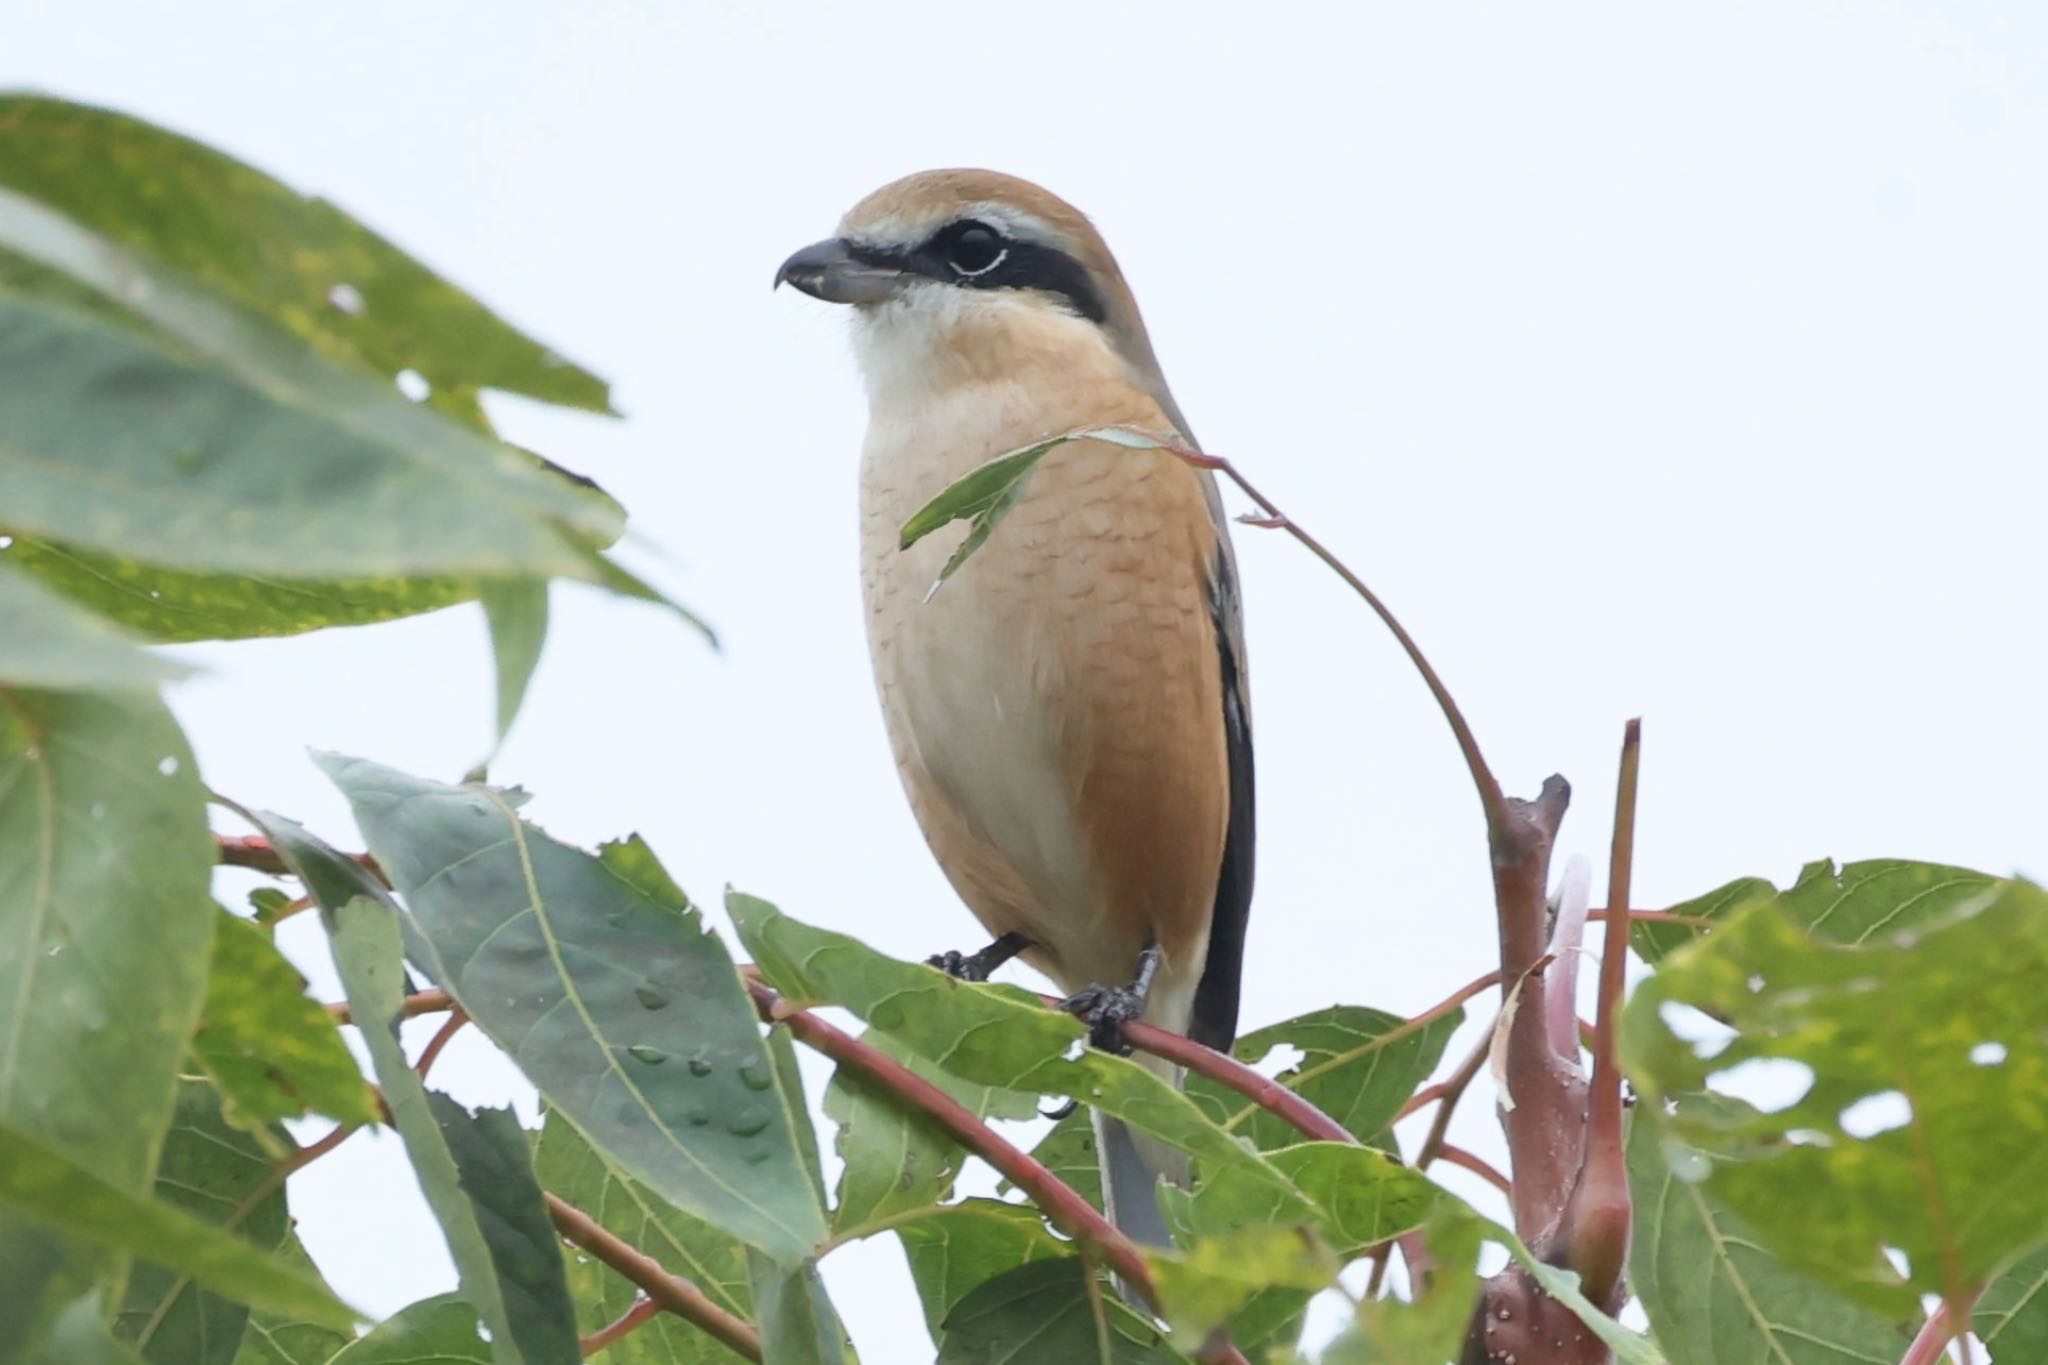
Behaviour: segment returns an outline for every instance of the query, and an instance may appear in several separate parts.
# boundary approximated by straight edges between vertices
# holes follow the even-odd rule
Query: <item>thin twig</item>
[[[1442,1160],[1467,1170],[1481,1177],[1504,1193],[1510,1192],[1511,1186],[1508,1178],[1484,1159],[1465,1149],[1446,1142],[1439,1145],[1436,1155]]]
[[[551,1218],[559,1234],[635,1284],[662,1309],[687,1320],[750,1361],[764,1360],[758,1330],[712,1301],[699,1287],[677,1276],[600,1225],[588,1215],[550,1191],[544,1195]]]
[[[454,1002],[445,991],[435,988],[409,995],[402,1001],[399,1017],[406,1018],[453,1009]],[[326,1003],[325,1008],[340,1024],[353,1024],[353,1019],[349,1005],[344,1001]]]
[[[468,1015],[459,1007],[455,1007],[448,1018],[424,1048],[416,1064],[416,1070],[421,1078],[425,1078],[442,1051],[455,1034],[468,1022]]]
[[[1093,1248],[1147,1303],[1158,1306],[1157,1292],[1141,1251],[1088,1201],[1032,1157],[994,1132],[985,1122],[939,1088],[875,1047],[844,1032],[807,1010],[792,1005],[758,977],[749,977],[745,983],[763,1020],[785,1026],[797,1040],[874,1081],[898,1099],[926,1114],[1030,1196],[1039,1209],[1062,1231]]]
[[[266,838],[259,836],[233,836],[215,835],[216,861],[220,865],[240,867],[276,876],[293,876],[284,859]],[[382,878],[383,874],[375,858],[367,853],[346,855]]]
[[[580,1338],[579,1345],[581,1356],[588,1359],[629,1334],[661,1311],[661,1306],[652,1299],[642,1295],[636,1297],[632,1305],[617,1319],[597,1331]]]

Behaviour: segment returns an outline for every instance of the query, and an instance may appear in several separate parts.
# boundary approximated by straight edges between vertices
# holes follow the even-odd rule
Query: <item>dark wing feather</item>
[[[1254,862],[1254,765],[1240,600],[1232,552],[1220,504],[1212,480],[1209,498],[1217,520],[1218,548],[1211,573],[1210,601],[1221,670],[1222,719],[1227,742],[1229,799],[1226,839],[1211,920],[1207,956],[1195,998],[1189,1037],[1218,1051],[1228,1051],[1236,1036],[1244,945],[1253,884]]]

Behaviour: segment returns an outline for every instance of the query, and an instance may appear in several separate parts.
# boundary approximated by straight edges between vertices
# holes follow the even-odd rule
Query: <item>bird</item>
[[[1137,1018],[1226,1051],[1234,1041],[1254,865],[1254,771],[1242,606],[1234,551],[1214,474],[1166,451],[1077,438],[1048,452],[1000,526],[940,592],[931,589],[952,546],[938,534],[901,549],[899,529],[928,500],[991,458],[1057,435],[1114,426],[1134,427],[1200,449],[1161,371],[1133,294],[1101,234],[1079,210],[1032,182],[991,170],[951,169],[915,173],[874,190],[844,215],[834,236],[796,251],[777,270],[776,283],[851,309],[853,346],[866,391],[869,419],[860,457],[861,577],[874,679],[901,782],[933,856],[993,941],[975,954],[943,953],[933,963],[974,981],[1016,955],[1059,985],[1098,1045],[1123,1052],[1122,1024]],[[1129,1236],[1166,1246],[1157,1180],[1188,1181],[1186,1157],[1098,1112],[1094,1118],[1108,1214]],[[1179,1084],[1171,1063],[1139,1059]]]

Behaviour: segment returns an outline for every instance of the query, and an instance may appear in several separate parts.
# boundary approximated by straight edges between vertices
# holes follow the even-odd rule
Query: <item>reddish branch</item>
[[[629,1309],[616,1320],[595,1332],[582,1337],[579,1342],[580,1354],[587,1359],[629,1334],[661,1311],[661,1306],[649,1297],[637,1297]]]
[[[282,856],[272,846],[268,839],[258,836],[231,836],[215,835],[216,862],[222,865],[245,868],[276,876],[292,875]],[[362,853],[348,856],[381,877],[382,873],[373,855]]]
[[[591,1217],[551,1192],[544,1195],[550,1215],[561,1237],[584,1250],[639,1287],[660,1308],[687,1320],[748,1360],[763,1361],[759,1332],[751,1325],[715,1303],[695,1285],[666,1271],[660,1264],[599,1225]]]
[[[1972,1295],[1954,1313],[1946,1300],[1940,1303],[1924,1323],[1901,1360],[1900,1365],[1937,1365],[1943,1358],[1950,1344],[1963,1337],[1977,1295]],[[1961,1353],[1965,1365],[1969,1365],[1972,1354],[1965,1339]]]

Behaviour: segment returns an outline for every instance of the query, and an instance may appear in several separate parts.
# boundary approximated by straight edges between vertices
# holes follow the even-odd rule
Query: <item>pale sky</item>
[[[776,264],[882,181],[933,165],[985,165],[1035,178],[1092,214],[1123,262],[1189,421],[1381,591],[1432,655],[1513,791],[1562,770],[1579,790],[1563,847],[1603,855],[1622,720],[1646,717],[1637,904],[1662,906],[1750,872],[1786,881],[1806,859],[1910,856],[2048,875],[2042,528],[2048,489],[2048,10],[2032,2],[1437,5],[510,3],[0,3],[0,83],[114,105],[195,135],[344,206],[615,386],[623,424],[497,404],[506,434],[602,481],[634,514],[633,560],[723,632],[722,656],[652,610],[562,589],[546,660],[495,776],[534,790],[533,818],[580,842],[640,830],[699,899],[732,882],[903,957],[978,943],[900,799],[870,688],[857,589],[854,463],[865,414],[839,311],[768,284]],[[1443,723],[1386,634],[1299,546],[1269,531],[1239,530],[1258,756],[1260,840],[1243,1013],[1248,1029],[1338,1000],[1413,1013],[1492,965],[1495,940],[1479,812]],[[303,756],[314,745],[452,779],[488,745],[489,667],[474,608],[368,630],[182,652],[210,670],[171,693],[213,786],[354,843],[344,805]],[[342,1295],[380,1315],[454,1282],[393,1138],[355,1139],[291,1185],[307,1244]],[[899,1251],[888,1238],[834,1255],[825,1275],[867,1361],[930,1357]],[[523,1092],[472,1033],[436,1074],[471,1104]],[[289,945],[327,999],[333,976],[304,924]],[[1457,1139],[1498,1155],[1492,1116],[1469,1104]]]

